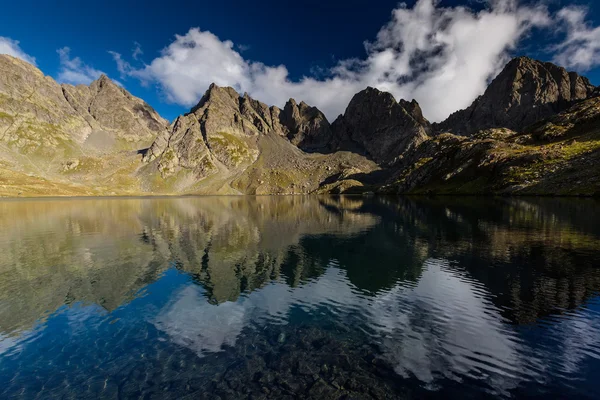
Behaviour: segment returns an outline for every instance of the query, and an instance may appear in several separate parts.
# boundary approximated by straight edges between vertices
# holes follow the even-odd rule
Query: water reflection
[[[103,395],[158,395],[166,385],[174,399],[188,393],[210,393],[225,397],[301,395],[307,397],[378,397],[470,395],[574,395],[591,397],[599,388],[592,377],[600,371],[600,244],[599,203],[593,200],[440,198],[414,199],[331,197],[210,197],[165,199],[13,201],[0,202],[0,378],[4,395],[44,393],[79,398],[99,391]]]

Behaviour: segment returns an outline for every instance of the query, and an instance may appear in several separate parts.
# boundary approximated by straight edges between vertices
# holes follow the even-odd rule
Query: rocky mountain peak
[[[318,108],[310,106],[303,101],[299,104],[292,98],[290,98],[279,115],[279,121],[284,129],[284,134],[293,144],[306,151],[315,151],[326,148],[332,137],[331,127],[324,114]]]
[[[60,84],[29,63],[9,56],[0,55],[0,129],[4,130],[5,134],[2,139],[8,143],[11,151],[18,153],[24,152],[38,155],[41,160],[59,158],[61,153],[79,153],[83,154],[110,153],[118,150],[139,149],[149,145],[152,141],[169,124],[148,105],[111,81],[108,77],[102,76],[88,86]],[[33,167],[39,173],[39,168]]]
[[[527,57],[518,57],[511,60],[491,83],[482,96],[476,99],[467,109],[456,112],[443,122],[434,127],[437,132],[449,132],[461,135],[469,135],[483,129],[502,127],[517,131],[521,131],[526,127],[540,120],[556,114],[568,108],[576,102],[590,97],[595,89],[588,79],[548,62],[537,61]]]
[[[392,163],[406,151],[416,146],[427,138],[428,122],[422,115],[419,105],[416,101],[410,102],[405,101],[397,102],[391,93],[381,91],[372,87],[367,87],[352,98],[344,114],[337,119],[332,125],[335,148],[362,151],[375,161],[382,164]]]
[[[88,86],[80,85],[75,86],[66,84],[61,85],[64,97],[71,106],[85,117],[92,129],[92,133],[98,136],[97,141],[107,141],[104,137],[109,132],[116,133],[119,138],[129,142],[145,142],[149,144],[159,133],[164,132],[169,124],[150,106],[142,100],[132,95],[105,75],[103,74]]]
[[[158,158],[159,168],[164,175],[174,174],[182,168],[192,172],[197,177],[208,176],[220,168],[234,169],[241,165],[254,161],[258,154],[258,146],[259,136],[272,134],[288,138],[290,142],[302,149],[309,150],[325,147],[331,138],[331,129],[323,113],[303,102],[299,105],[291,98],[282,110],[253,99],[247,92],[240,96],[236,90],[230,87],[221,87],[212,83],[197,105],[187,114],[178,118],[170,132],[157,138],[149,150],[145,158],[148,162]]]
[[[265,171],[262,164],[255,164],[261,154],[272,163],[297,175],[301,172],[290,168],[291,164],[304,157],[298,148],[309,151],[321,149],[325,149],[331,137],[331,130],[327,120],[321,111],[302,102],[299,104],[291,98],[282,109],[255,100],[247,92],[240,96],[233,88],[222,87],[212,84],[191,112],[177,118],[169,132],[158,136],[144,157],[150,170],[156,168],[163,178],[187,184],[215,175],[221,179],[232,179],[247,169],[257,178],[242,185],[259,186],[264,179],[259,177],[266,173],[268,181],[279,186],[283,179],[279,170]]]
[[[105,74],[101,74],[99,78],[92,82],[93,83],[89,85],[91,86],[97,85],[99,86],[112,85],[117,85]]]
[[[410,114],[412,118],[423,126],[429,134],[430,128],[430,123],[423,115],[421,107],[415,99],[409,102],[403,99],[400,99],[399,104]]]
[[[320,109],[290,98],[281,109],[253,99],[249,93],[240,94],[233,88],[211,84],[196,106],[169,125],[151,107],[106,76],[101,76],[89,85],[60,85],[34,66],[16,58],[0,55],[0,173],[7,173],[17,194],[26,187],[30,194],[87,193],[212,193],[346,193],[366,190],[419,191],[426,193],[437,188],[443,193],[539,193],[598,194],[598,169],[600,153],[597,128],[600,89],[592,86],[588,80],[554,65],[522,57],[512,60],[468,109],[456,113],[443,123],[430,125],[416,100],[396,100],[392,94],[369,87],[354,96],[345,111],[330,125]],[[444,134],[428,137],[431,130],[440,133],[439,128],[471,137]],[[139,163],[139,151],[144,153],[144,163]],[[309,155],[300,150],[325,153]],[[23,185],[19,179],[38,183]]]
[[[203,108],[209,102],[215,103],[215,104],[219,103],[223,106],[232,107],[236,107],[235,104],[239,103],[240,96],[234,88],[230,87],[222,87],[212,82],[211,84],[201,98],[197,105],[193,107],[190,111],[190,113],[194,113],[198,110]]]
[[[127,91],[113,81],[106,75],[102,74],[99,78],[91,82],[88,87],[91,92],[95,94],[102,92],[110,93],[110,95],[117,96],[127,96]],[[62,84],[61,86],[66,86],[66,84]]]

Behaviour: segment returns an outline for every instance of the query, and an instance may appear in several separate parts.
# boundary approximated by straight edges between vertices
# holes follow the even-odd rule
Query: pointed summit
[[[169,122],[162,118],[154,109],[141,99],[132,95],[113,81],[107,75],[103,74],[88,86],[63,84],[61,86],[64,98],[72,107],[85,117],[94,132],[118,132],[118,137],[128,142],[151,142],[157,135],[165,130]]]
[[[542,62],[526,57],[517,57],[510,61],[488,87],[483,95],[476,99],[467,109],[455,112],[446,120],[434,127],[437,132],[449,132],[462,135],[469,135],[483,129],[503,127],[519,131],[536,122],[565,110],[576,102],[591,97],[595,88],[587,78],[579,76],[576,72],[568,72],[563,68],[548,62]]]
[[[416,146],[427,138],[428,122],[422,115],[416,100],[410,103],[403,100],[397,102],[391,93],[381,91],[372,87],[367,87],[352,98],[343,116],[338,117],[332,125],[336,149],[344,149],[361,151],[378,163],[385,164],[392,163],[406,151]]]
[[[99,82],[104,83],[108,82],[112,82],[108,76],[105,74],[103,72],[97,80]]]
[[[190,113],[194,113],[198,110],[203,108],[208,101],[216,102],[220,102],[226,104],[230,107],[237,107],[238,100],[240,97],[239,93],[232,87],[222,87],[213,82],[209,86],[204,94],[201,98],[197,105],[193,107],[190,111]]]
[[[281,124],[285,127],[287,131],[286,136],[293,144],[306,151],[317,151],[325,148],[332,138],[332,134],[330,125],[325,116],[320,110],[315,107],[310,106],[303,101],[299,104],[292,98],[290,98],[279,116]]]
[[[105,74],[103,73],[95,80],[90,83],[89,87],[94,91],[99,91],[106,88],[113,88],[116,90],[121,90],[122,88],[113,81]]]

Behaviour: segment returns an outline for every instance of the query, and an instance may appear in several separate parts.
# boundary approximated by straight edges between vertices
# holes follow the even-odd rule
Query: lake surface
[[[0,201],[0,398],[209,398],[469,398],[493,397],[598,398],[600,387],[600,201],[582,199],[289,197],[205,197],[201,198],[113,199]]]

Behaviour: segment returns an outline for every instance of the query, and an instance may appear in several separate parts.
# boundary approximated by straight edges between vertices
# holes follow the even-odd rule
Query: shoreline
[[[426,194],[422,193],[411,194],[411,193],[396,194],[382,193],[372,193],[368,194],[358,193],[349,193],[345,194],[331,193],[325,194],[300,193],[296,194],[189,194],[152,194],[118,195],[94,195],[84,196],[60,195],[38,196],[0,196],[0,202],[7,201],[30,200],[75,200],[98,199],[163,199],[186,198],[223,197],[237,197],[241,198],[246,197],[352,197],[369,198],[378,197],[382,198],[389,197],[404,197],[408,198],[413,197],[423,198],[446,197],[467,197],[471,198],[475,197],[488,198],[559,198],[600,199],[600,194],[587,195],[581,194],[565,195],[567,194],[470,194],[430,193]]]

